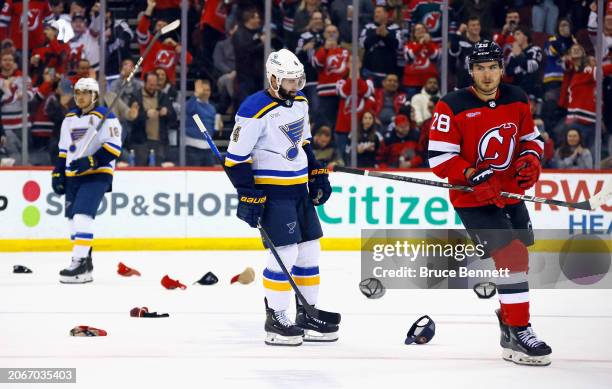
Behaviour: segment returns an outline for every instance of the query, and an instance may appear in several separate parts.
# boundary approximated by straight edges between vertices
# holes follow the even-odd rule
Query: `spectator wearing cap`
[[[85,14],[77,13],[72,16],[71,24],[75,35],[69,42],[72,54],[72,62],[76,64],[80,59],[84,59],[88,60],[92,68],[97,71],[99,67],[100,56],[99,41],[92,33],[89,27],[88,28]]]
[[[202,134],[193,119],[193,115],[198,114],[212,137],[217,129],[215,125],[216,109],[214,105],[210,103],[211,89],[210,81],[206,80],[198,79],[195,83],[194,95],[186,102],[186,115],[187,119],[186,132],[186,161],[188,166],[212,166],[217,164],[208,144],[203,138]]]
[[[369,167],[376,167],[377,163],[377,155],[381,145],[383,138],[380,132],[380,128],[376,122],[374,113],[371,111],[367,111],[363,113],[357,132],[357,166],[366,168]],[[348,135],[349,141],[347,147],[347,154],[350,155],[352,147],[352,133]]]
[[[159,67],[164,68],[171,83],[176,83],[176,68],[180,59],[182,47],[179,43],[179,39],[174,31],[161,35],[158,40],[153,43],[150,51],[143,61],[142,68],[142,72],[143,76]],[[147,0],[147,7],[145,11],[141,16],[138,23],[136,34],[141,54],[143,54],[145,49],[154,37],[150,30],[151,29],[153,10],[154,12],[157,3],[153,0]],[[169,23],[164,19],[156,19],[154,26],[154,33],[156,33]],[[186,53],[187,65],[191,64],[192,60],[192,55],[188,52]]]
[[[373,112],[375,116],[384,128],[388,126],[396,115],[399,113],[399,109],[407,102],[407,95],[399,90],[399,82],[397,74],[388,74],[382,82],[382,88],[375,89],[375,107]]]
[[[414,110],[414,123],[419,127],[427,120],[431,117],[431,113],[428,107],[432,97],[440,97],[439,86],[438,80],[434,77],[430,77],[425,84],[419,93],[413,96],[410,102],[411,105]]]
[[[313,138],[313,142],[312,146],[314,154],[317,160],[327,167],[331,169],[336,166],[344,166],[343,156],[339,151],[333,141],[333,136],[331,128],[327,125],[323,125],[317,129]]]
[[[437,77],[438,73],[436,63],[439,57],[440,53],[439,45],[432,41],[431,37],[425,25],[418,22],[414,27],[411,39],[404,47],[404,56],[406,61],[406,65],[404,69],[403,85],[409,98],[420,91],[428,78],[433,77]]]
[[[417,128],[413,128],[408,117],[403,114],[398,114],[390,126],[390,130],[385,134],[377,156],[377,160],[379,168],[415,168],[420,166],[422,162],[422,158],[418,151],[418,146],[419,134]]]
[[[399,26],[388,19],[387,9],[383,6],[376,6],[374,12],[374,21],[366,25],[361,32],[360,37],[360,47],[364,49],[362,68],[362,77],[373,80],[375,87],[380,87],[382,80],[390,73],[398,74],[397,61],[397,52],[400,47],[401,37],[401,32]]]

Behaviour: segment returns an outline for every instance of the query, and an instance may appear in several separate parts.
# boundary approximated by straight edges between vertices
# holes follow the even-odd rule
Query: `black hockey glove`
[[[52,173],[52,188],[55,193],[59,195],[64,195],[65,193],[65,180],[66,180],[64,171],[62,171],[55,169]]]
[[[79,174],[91,169],[94,169],[98,167],[98,162],[94,156],[89,156],[80,158],[73,160],[70,164],[69,169],[77,174]]]
[[[266,200],[266,196],[264,195],[263,191],[255,189],[238,189],[238,197],[239,201],[237,209],[237,217],[244,221],[252,227],[257,228],[260,219],[263,213]]]
[[[312,201],[315,205],[322,205],[328,200],[330,196],[332,191],[330,183],[328,178],[329,172],[327,168],[317,168],[310,170],[309,175],[308,188],[309,192],[309,196]]]

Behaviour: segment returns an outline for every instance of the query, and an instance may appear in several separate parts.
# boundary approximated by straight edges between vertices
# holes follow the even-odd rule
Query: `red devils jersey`
[[[474,167],[481,162],[488,163],[502,183],[502,191],[524,194],[524,192],[516,183],[515,172],[512,167],[513,161],[521,155],[532,153],[540,158],[543,152],[543,141],[534,123],[529,109],[528,98],[520,88],[511,85],[501,84],[495,99],[484,102],[476,96],[471,87],[449,93],[437,103],[431,122],[428,151],[429,164],[435,174],[442,178],[448,178],[448,183],[468,185],[464,175],[467,168]],[[472,193],[450,190],[450,198],[454,207],[473,207],[486,205],[476,200]]]
[[[22,24],[20,19],[23,12],[23,1],[19,0],[10,0],[4,2],[0,15],[0,39],[8,38],[12,40],[16,49],[20,50],[22,47]],[[29,50],[35,49],[44,45],[45,39],[43,21],[50,13],[50,7],[48,1],[43,1],[35,0],[29,2],[28,22]]]

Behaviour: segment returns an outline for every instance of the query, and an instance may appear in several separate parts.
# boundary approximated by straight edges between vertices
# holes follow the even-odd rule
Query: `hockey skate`
[[[499,322],[501,335],[500,340],[500,344],[502,348],[502,359],[513,362],[517,364],[535,366],[546,366],[551,364],[550,355],[552,351],[550,347],[544,342],[539,340],[529,324],[523,327],[515,327],[509,326],[502,322],[501,313],[499,309],[495,311]]]
[[[91,255],[91,248],[88,255],[89,256],[82,258],[72,258],[71,264],[66,268],[60,271],[60,282],[63,283],[75,284],[92,282],[93,280],[92,274],[93,270],[93,263]]]
[[[302,345],[304,334],[303,330],[291,322],[287,316],[286,311],[275,311],[268,307],[267,299],[264,299],[266,308],[266,320],[265,324],[266,338],[265,342],[267,345],[280,346],[298,346]]]
[[[304,330],[304,342],[333,342],[338,340],[338,332],[339,326],[322,321],[309,315],[308,314],[303,306],[296,300],[296,325]]]

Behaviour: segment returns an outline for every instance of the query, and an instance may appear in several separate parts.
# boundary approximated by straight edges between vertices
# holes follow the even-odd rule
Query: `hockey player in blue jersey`
[[[95,105],[99,98],[99,89],[97,81],[92,78],[80,78],[75,85],[74,94],[77,107],[68,113],[62,123],[59,144],[59,159],[52,173],[52,188],[57,195],[65,195],[65,214],[69,222],[70,237],[73,247],[71,264],[60,272],[60,283],[84,283],[92,281],[93,266],[91,252],[94,218],[105,193],[111,191],[115,160],[121,153],[121,125],[112,112],[108,112],[105,120],[96,134],[96,128],[107,112],[107,108]]]
[[[312,150],[308,106],[308,102],[301,90],[305,83],[304,68],[295,55],[285,49],[270,54],[265,65],[269,87],[248,97],[238,109],[224,165],[238,193],[237,217],[255,228],[260,223],[270,236],[284,264],[291,272],[296,283],[309,303],[315,306],[318,297],[321,226],[314,206],[325,204],[331,193],[328,172],[316,159]],[[263,272],[266,312],[266,344],[273,345],[298,346],[304,341],[334,341],[338,339],[338,326],[323,322],[309,316],[298,302],[295,324],[286,316],[292,296],[290,283],[269,251],[266,267]]]

